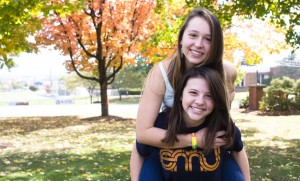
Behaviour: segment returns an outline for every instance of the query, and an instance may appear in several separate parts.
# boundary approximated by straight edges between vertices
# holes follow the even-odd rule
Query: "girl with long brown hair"
[[[165,136],[161,141],[172,147],[178,140],[177,135],[182,134],[189,134],[193,135],[198,131],[202,129],[207,129],[203,139],[204,143],[203,148],[199,148],[194,145],[183,148],[157,148],[141,144],[137,142],[137,149],[141,155],[146,156],[152,151],[157,152],[160,158],[164,180],[187,180],[191,181],[195,180],[221,180],[221,166],[224,152],[231,151],[235,160],[242,169],[243,174],[246,180],[250,180],[250,176],[248,159],[243,148],[240,131],[234,124],[230,116],[229,109],[229,102],[225,85],[219,73],[212,69],[207,67],[194,67],[189,70],[183,78],[175,91],[174,101],[175,103],[171,109],[167,107],[159,115],[155,122],[154,126],[167,130]],[[225,134],[221,137],[227,142],[221,147],[214,148],[214,140],[219,130],[224,130]]]

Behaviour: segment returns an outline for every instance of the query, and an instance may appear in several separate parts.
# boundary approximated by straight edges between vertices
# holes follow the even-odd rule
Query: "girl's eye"
[[[197,37],[197,35],[195,34],[189,34],[189,36],[193,38]]]
[[[207,42],[211,42],[211,38],[205,38],[205,39]]]
[[[188,92],[192,95],[197,95],[197,92],[193,91]]]
[[[212,100],[212,96],[209,94],[205,96],[208,100]]]

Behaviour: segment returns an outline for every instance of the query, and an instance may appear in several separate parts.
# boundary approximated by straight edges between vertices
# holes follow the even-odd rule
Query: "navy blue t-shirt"
[[[239,129],[236,127],[234,143],[231,148],[226,150],[222,148],[216,148],[211,152],[207,154],[204,154],[202,149],[198,148],[197,150],[194,150],[190,147],[175,149],[164,149],[151,146],[143,144],[137,142],[136,144],[139,154],[143,156],[147,156],[153,151],[159,154],[160,162],[162,166],[163,171],[163,175],[166,181],[173,181],[186,180],[191,181],[195,180],[216,181],[221,180],[221,169],[222,159],[224,152],[229,151],[241,151],[243,147],[243,143],[241,139],[241,134]],[[166,114],[163,112],[158,115],[154,126],[159,128],[166,129]],[[206,126],[205,122],[199,126],[187,129],[187,133],[197,132]]]

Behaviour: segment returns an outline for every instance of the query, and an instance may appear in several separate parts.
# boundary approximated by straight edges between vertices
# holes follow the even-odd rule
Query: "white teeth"
[[[195,56],[202,55],[203,53],[193,50],[191,50],[192,54],[197,55]]]
[[[192,107],[192,109],[198,112],[200,112],[204,111],[204,109],[196,108],[197,107]]]

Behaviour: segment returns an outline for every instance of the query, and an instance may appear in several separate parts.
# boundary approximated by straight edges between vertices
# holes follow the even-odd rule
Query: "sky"
[[[15,65],[17,65],[9,70],[5,67],[2,69],[0,69],[0,79],[10,79],[31,78],[36,78],[36,79],[48,77],[60,77],[66,74],[67,72],[63,64],[63,62],[69,57],[65,57],[61,55],[58,51],[53,50],[41,49],[39,53],[38,54],[32,53],[23,53],[19,56],[15,58],[14,59]]]

